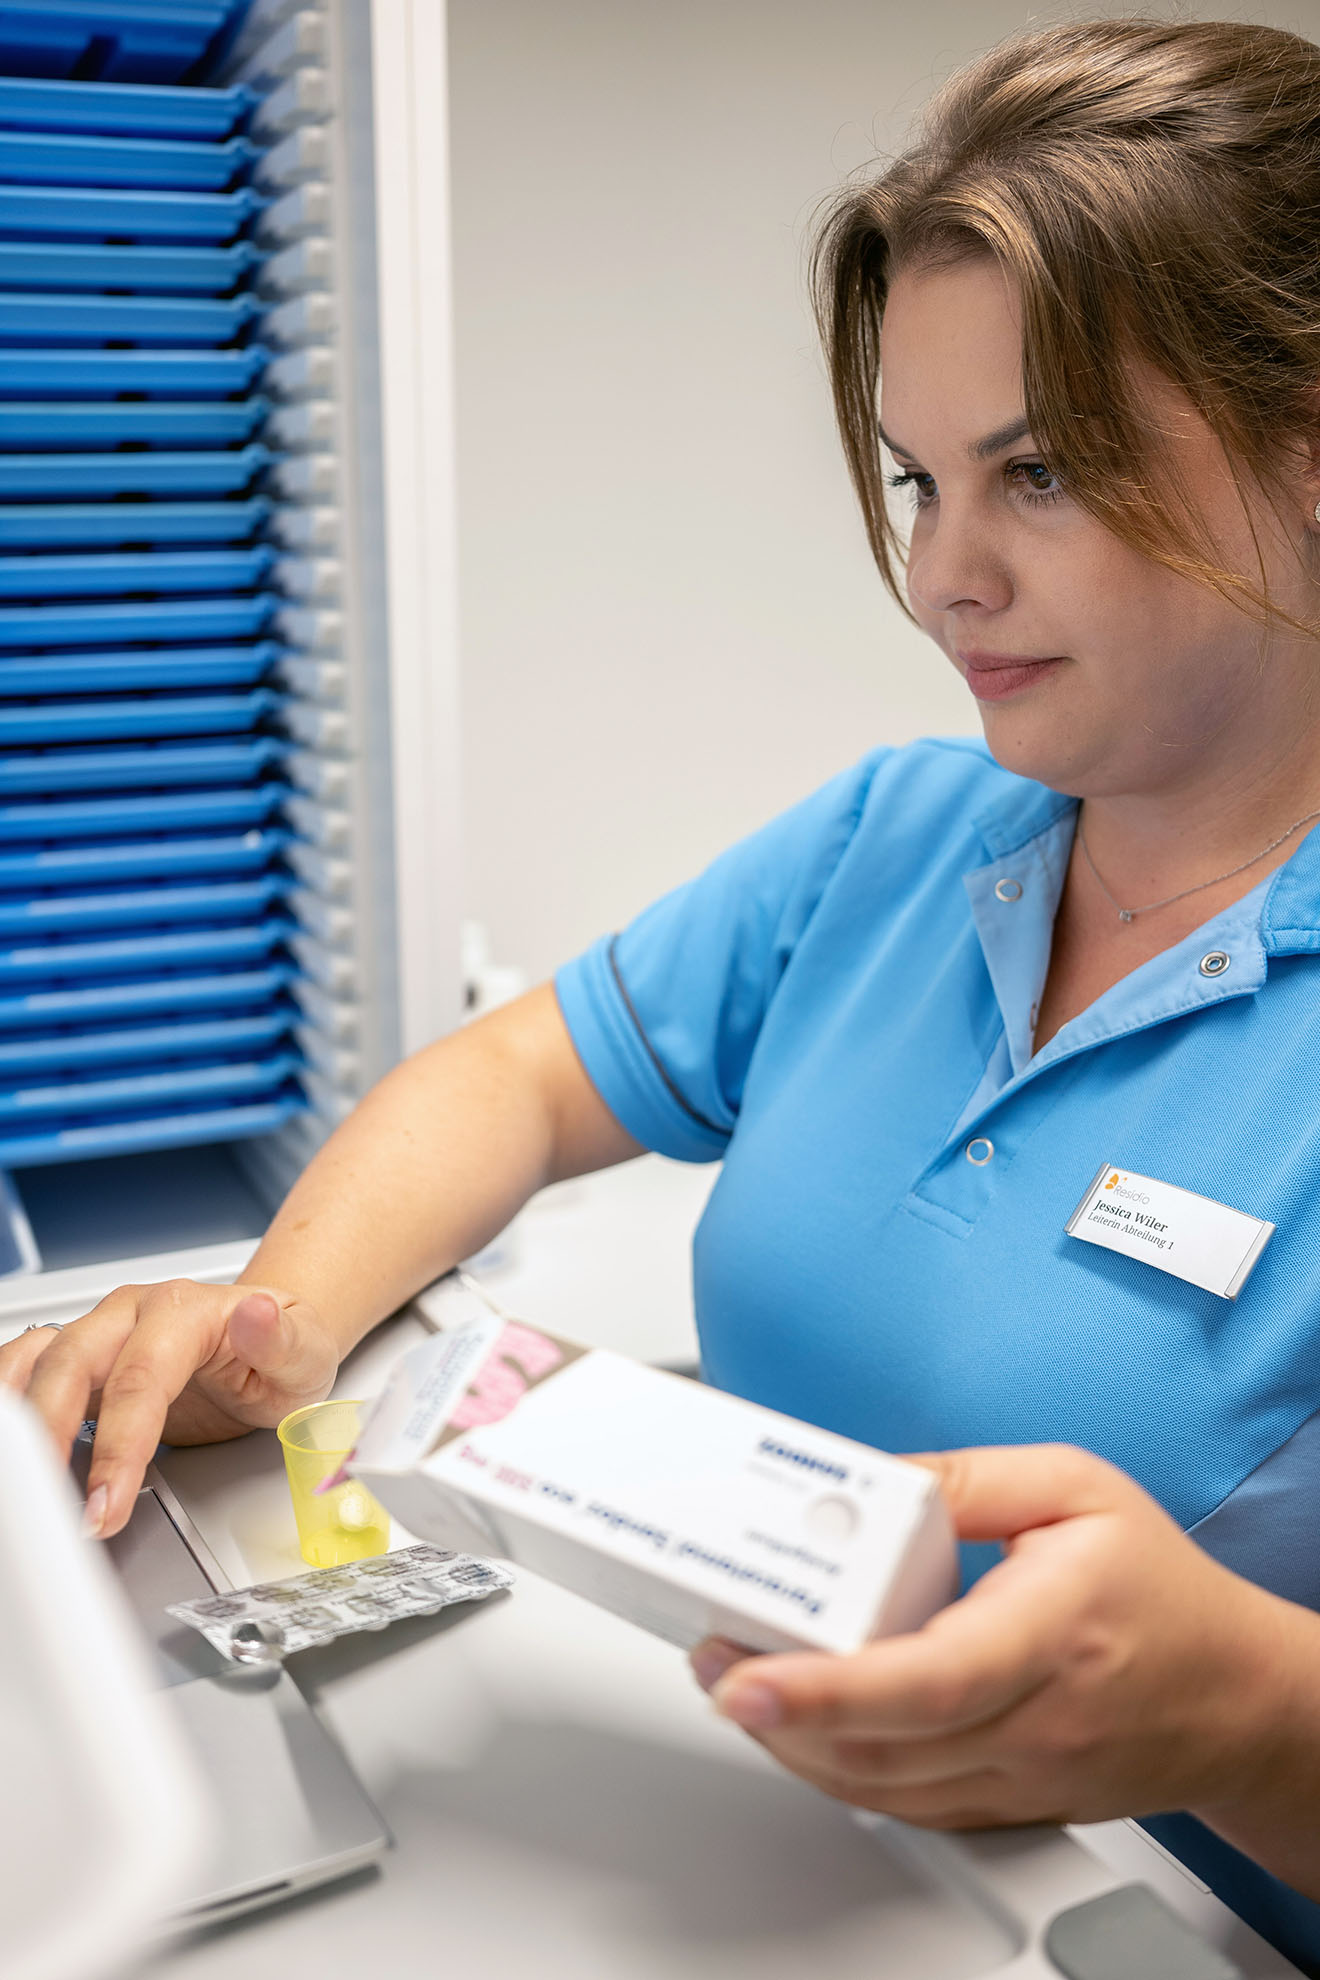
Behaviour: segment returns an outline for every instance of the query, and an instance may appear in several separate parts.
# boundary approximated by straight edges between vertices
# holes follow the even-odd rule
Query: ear
[[[1313,447],[1308,450],[1311,456],[1309,464],[1304,473],[1305,501],[1311,513],[1310,520],[1320,529],[1320,448]]]
[[[1299,494],[1309,514],[1307,520],[1320,529],[1320,392],[1317,393],[1312,403],[1312,416],[1306,428],[1297,435],[1291,452],[1293,471],[1296,475]]]

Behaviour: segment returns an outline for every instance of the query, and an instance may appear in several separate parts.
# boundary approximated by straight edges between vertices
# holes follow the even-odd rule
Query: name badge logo
[[[1226,1299],[1236,1299],[1276,1227],[1271,1223],[1166,1182],[1128,1172],[1106,1163],[1098,1170],[1065,1227],[1066,1235],[1133,1257]]]

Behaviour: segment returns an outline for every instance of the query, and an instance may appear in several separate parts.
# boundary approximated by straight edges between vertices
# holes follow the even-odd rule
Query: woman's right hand
[[[108,1538],[126,1524],[157,1443],[192,1444],[228,1440],[256,1427],[273,1427],[291,1410],[326,1397],[336,1374],[340,1350],[328,1327],[309,1303],[269,1288],[176,1281],[118,1288],[88,1314],[61,1329],[34,1328],[0,1348],[0,1382],[26,1395],[41,1414],[66,1460],[82,1421],[95,1416],[97,1428],[88,1480],[87,1531]]]

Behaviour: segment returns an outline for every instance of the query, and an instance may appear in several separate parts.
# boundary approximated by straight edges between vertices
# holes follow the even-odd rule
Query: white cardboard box
[[[916,1628],[954,1594],[957,1549],[934,1474],[900,1459],[608,1351],[584,1348],[503,1316],[467,1281],[462,1322],[402,1357],[366,1424],[349,1467],[415,1535],[443,1546],[507,1558],[686,1648],[714,1633],[759,1650],[853,1650],[872,1637]]]

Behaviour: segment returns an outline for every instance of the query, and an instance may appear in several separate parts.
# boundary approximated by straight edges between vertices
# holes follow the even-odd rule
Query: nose
[[[988,611],[1003,609],[1012,602],[1014,588],[1010,571],[985,521],[979,521],[970,506],[957,507],[945,499],[937,512],[923,519],[914,531],[907,567],[907,587],[913,604],[931,613],[943,613],[970,604]]]

